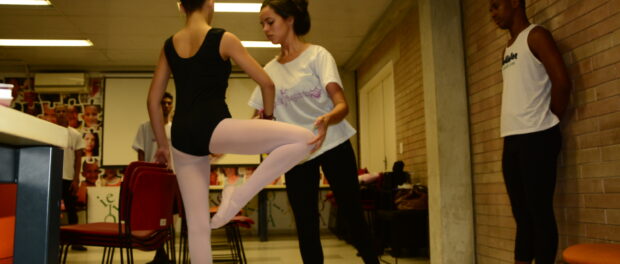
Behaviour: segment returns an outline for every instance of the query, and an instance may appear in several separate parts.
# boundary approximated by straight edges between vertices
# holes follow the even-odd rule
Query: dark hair
[[[271,8],[279,15],[285,19],[289,17],[294,17],[294,23],[293,28],[296,35],[301,36],[306,35],[310,30],[311,25],[309,12],[308,11],[308,0],[264,0],[261,9],[267,6]]]
[[[162,100],[166,98],[168,98],[172,100],[173,100],[173,96],[168,92],[165,92],[162,98]]]
[[[206,0],[180,0],[181,4],[182,4],[183,8],[187,14],[190,14],[195,11],[201,9],[204,4]]]
[[[99,152],[98,154],[99,148],[99,136],[97,132],[94,132],[91,128],[90,130],[82,135],[82,137],[84,140],[87,134],[92,134],[94,138],[94,143],[95,141],[94,147],[92,151],[92,156],[94,157],[99,156]]]
[[[404,162],[402,161],[398,161],[394,162],[392,171],[395,172],[403,172],[404,170]]]

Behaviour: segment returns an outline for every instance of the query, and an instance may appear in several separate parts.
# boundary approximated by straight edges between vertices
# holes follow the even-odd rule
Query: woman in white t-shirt
[[[329,182],[338,204],[350,228],[351,240],[366,263],[379,263],[377,256],[371,244],[370,233],[363,217],[357,173],[356,159],[349,138],[357,132],[344,120],[348,110],[337,66],[331,54],[323,47],[305,42],[300,38],[309,32],[310,22],[306,0],[265,0],[261,6],[260,19],[264,33],[272,43],[281,45],[281,53],[264,67],[276,86],[276,103],[274,114],[276,120],[297,125],[315,131],[316,137],[309,143],[314,144],[313,153],[305,162],[295,167],[285,174],[287,193],[296,221],[300,250],[304,263],[323,263],[323,255],[319,233],[318,194],[321,168]],[[256,88],[248,104],[260,111],[263,107],[260,91]]]

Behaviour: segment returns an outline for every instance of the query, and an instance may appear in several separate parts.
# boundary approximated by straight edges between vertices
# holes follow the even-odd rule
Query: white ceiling
[[[69,48],[49,47],[0,47],[0,71],[23,70],[27,66],[32,70],[133,71],[147,71],[152,70],[165,39],[177,31],[184,24],[184,17],[177,9],[175,0],[51,0],[54,6],[50,8],[14,7],[0,7],[0,38],[89,39],[94,43],[94,47],[73,47]],[[364,39],[374,25],[386,10],[392,0],[309,0],[309,7],[312,20],[312,29],[306,40],[325,47],[331,51],[339,65],[344,65]],[[234,33],[242,40],[266,40],[258,23],[258,13],[215,13],[214,26],[224,28]],[[263,65],[277,54],[278,49],[250,49],[250,53]],[[262,2],[259,0],[216,0],[216,2]]]

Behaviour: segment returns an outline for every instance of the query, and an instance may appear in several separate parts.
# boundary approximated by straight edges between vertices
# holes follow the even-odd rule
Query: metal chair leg
[[[62,261],[59,263],[65,264],[66,262],[67,257],[68,253],[68,250],[70,246],[69,244],[66,244],[61,247],[61,255]]]
[[[109,260],[108,253],[108,247],[104,247],[103,250],[102,258],[101,263],[102,264],[107,264]]]
[[[107,262],[108,264],[112,264],[113,262],[115,252],[115,248],[113,246],[112,248],[108,248],[108,255]]]

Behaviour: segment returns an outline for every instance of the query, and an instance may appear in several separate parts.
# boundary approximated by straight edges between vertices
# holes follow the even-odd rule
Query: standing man
[[[132,147],[138,154],[138,160],[141,161],[154,162],[155,151],[156,152],[158,148],[156,140],[149,120],[140,125],[133,144]],[[173,108],[173,97],[170,93],[166,92],[161,102],[163,113],[167,138],[170,139],[170,132],[171,124],[169,116]]]
[[[566,110],[571,87],[570,79],[560,53],[549,31],[538,25],[530,24],[525,12],[525,0],[490,0],[490,12],[495,23],[502,29],[508,30],[511,37],[505,49],[502,64],[503,86],[501,114],[501,135],[504,139],[503,159],[502,164],[505,184],[511,203],[513,215],[516,221],[515,264],[533,263],[534,259],[537,264],[555,263],[558,240],[558,233],[553,208],[553,200],[556,178],[556,161],[561,148],[561,135],[559,123]]]
[[[77,204],[77,194],[79,187],[79,178],[81,166],[81,161],[85,144],[80,133],[69,125],[67,106],[59,104],[54,108],[56,123],[57,124],[64,127],[68,130],[68,143],[67,148],[64,149],[63,164],[62,198],[68,215],[68,224],[78,224],[78,219],[76,206]],[[86,251],[85,246],[75,244],[71,246],[73,250]]]
[[[140,161],[155,162],[155,154],[158,148],[158,147],[154,133],[152,129],[150,121],[146,121],[139,126],[132,148],[138,153],[138,160]],[[170,140],[170,136],[171,124],[169,116],[173,108],[173,97],[170,93],[166,92],[163,97],[161,103],[163,111],[165,126],[166,137]],[[163,247],[157,250],[154,259],[148,264],[170,263],[168,256]]]

